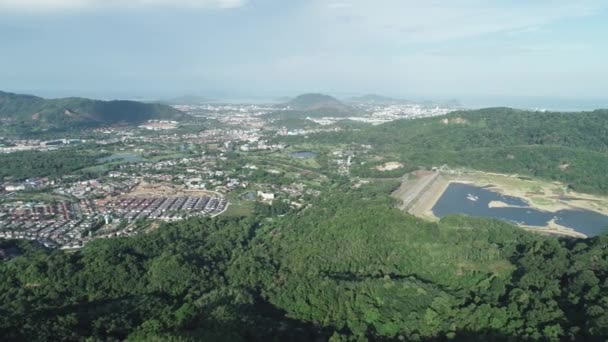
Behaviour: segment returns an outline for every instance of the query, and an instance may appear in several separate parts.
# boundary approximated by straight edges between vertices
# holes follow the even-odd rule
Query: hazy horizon
[[[191,94],[223,99],[267,99],[309,92],[325,93],[340,97],[373,93],[417,101],[458,99],[467,107],[503,106],[557,109],[593,109],[608,106],[608,69],[605,64],[608,54],[605,38],[608,34],[608,4],[598,0],[525,2],[517,0],[485,2],[480,0],[432,1],[295,0],[289,2],[274,0],[139,0],[117,1],[85,0],[0,0],[0,35],[1,39],[0,90],[51,97],[80,96],[99,98],[134,98],[159,99]]]
[[[262,94],[244,94],[225,92],[217,92],[199,93],[195,92],[160,94],[138,94],[120,93],[110,94],[77,91],[67,91],[59,92],[55,91],[18,89],[0,89],[2,91],[39,96],[45,98],[82,97],[103,100],[131,100],[149,102],[169,100],[185,96],[198,96],[208,99],[208,103],[230,103],[263,104],[280,103],[285,98],[292,98],[305,93],[320,93],[329,95],[341,100],[347,100],[352,97],[368,95],[376,95],[415,102],[444,102],[456,100],[461,104],[463,108],[473,109],[493,107],[508,107],[520,109],[559,111],[588,111],[608,108],[608,99],[598,98],[571,98],[563,97],[559,98],[543,97],[524,97],[495,96],[467,97],[462,98],[454,97],[441,97],[405,96],[397,94],[387,94],[378,92],[354,93],[349,93],[313,90],[292,93]]]

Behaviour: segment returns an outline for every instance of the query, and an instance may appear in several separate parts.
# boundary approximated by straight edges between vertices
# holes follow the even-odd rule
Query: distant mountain
[[[356,109],[343,103],[332,96],[315,93],[311,93],[298,96],[276,107],[283,107],[282,109],[265,115],[267,118],[285,120],[303,119],[309,117],[313,118],[328,117],[341,117],[356,116],[358,112]]]
[[[323,109],[324,110],[336,110],[342,112],[351,110],[351,108],[335,98],[328,95],[321,94],[315,93],[310,93],[298,96],[285,104],[292,110],[299,111],[311,111]]]
[[[406,100],[387,97],[374,94],[369,94],[362,96],[350,98],[346,101],[350,103],[361,104],[373,104],[386,105],[403,104],[407,104],[412,102]]]
[[[151,104],[132,101],[117,100],[113,101],[104,101],[81,98],[46,99],[34,96],[0,92],[0,118],[3,126],[15,125],[23,130],[44,130],[63,129],[79,127],[95,127],[118,124],[138,124],[152,119],[183,120],[189,118],[189,115],[163,104]]]
[[[277,120],[296,120],[310,118],[333,117],[345,117],[357,115],[357,110],[328,95],[313,93],[308,93],[296,97],[279,105],[276,105],[277,111],[269,113],[264,116],[272,121]]]

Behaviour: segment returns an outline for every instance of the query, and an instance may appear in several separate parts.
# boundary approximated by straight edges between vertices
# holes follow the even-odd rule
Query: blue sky
[[[0,90],[35,92],[46,96],[78,95],[104,97],[167,97],[183,94],[197,94],[213,96],[281,96],[313,91],[337,94],[378,93],[407,98],[456,98],[490,102],[498,98],[542,98],[604,101],[608,87],[608,5],[605,1],[519,0],[506,1],[458,0],[443,1],[427,0],[37,0],[0,0]]]

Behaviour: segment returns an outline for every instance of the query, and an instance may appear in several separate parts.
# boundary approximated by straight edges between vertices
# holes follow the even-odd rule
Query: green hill
[[[487,171],[525,174],[563,182],[577,191],[608,194],[608,142],[608,110],[576,113],[535,112],[503,108],[489,108],[472,111],[457,111],[445,116],[413,120],[401,120],[360,130],[318,134],[309,137],[308,141],[330,144],[343,143],[358,143],[372,145],[376,154],[393,156],[408,164],[431,167],[446,164],[456,167],[467,167]],[[291,137],[292,142],[304,138]]]
[[[298,96],[285,104],[290,110],[306,112],[310,114],[309,116],[343,116],[351,114],[355,111],[353,108],[343,103],[334,97],[327,95],[315,93],[311,93]]]
[[[368,341],[601,341],[608,333],[608,252],[606,235],[586,240],[564,240],[529,233],[501,221],[450,216],[437,223],[426,222],[394,209],[386,186],[356,188],[333,183],[322,197],[306,209],[281,216],[260,213],[250,218],[198,218],[164,225],[159,229],[133,237],[97,240],[76,252],[42,250],[26,242],[0,242],[0,250],[20,250],[24,255],[0,264],[0,332],[6,341]]]
[[[419,120],[401,120],[373,127],[362,134],[361,138],[372,140],[385,147],[397,144],[403,149],[422,151],[460,151],[474,149],[506,147],[511,146],[555,146],[586,149],[601,152],[608,152],[608,111],[604,110],[576,113],[532,112],[505,108],[490,108],[472,111],[457,111],[445,116]]]
[[[4,124],[19,127],[23,130],[45,130],[64,129],[80,127],[94,127],[118,124],[138,124],[151,119],[184,120],[189,116],[171,107],[160,104],[150,104],[133,101],[104,101],[78,98],[45,99],[34,96],[0,92],[0,119]]]
[[[350,108],[335,98],[328,95],[321,94],[315,93],[310,93],[298,96],[285,104],[293,110],[308,111],[322,109],[332,109],[342,111]]]
[[[284,109],[266,115],[267,118],[285,120],[304,119],[308,117],[314,118],[329,117],[345,117],[357,115],[357,110],[328,95],[313,93],[309,93],[298,96],[282,105]]]
[[[331,327],[345,335],[335,341],[350,341],[353,335],[366,337],[370,340],[420,341],[433,340],[491,341],[502,340],[555,340],[573,334],[584,340],[606,329],[604,306],[598,316],[591,316],[590,307],[596,305],[606,287],[600,289],[606,273],[599,270],[604,237],[576,243],[538,236],[518,230],[509,224],[491,220],[449,216],[438,223],[429,223],[391,209],[386,197],[364,191],[349,191],[345,194],[324,197],[309,210],[281,221],[266,231],[266,235],[254,243],[247,258],[238,259],[231,271],[234,279],[244,280],[251,286],[263,288],[266,298],[290,317]],[[588,297],[577,291],[596,286]],[[589,262],[596,252],[598,262]]]

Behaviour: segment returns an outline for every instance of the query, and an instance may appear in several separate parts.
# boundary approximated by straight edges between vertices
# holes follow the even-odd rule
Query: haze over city
[[[221,0],[182,1],[154,0],[120,1],[81,0],[0,0],[0,52],[3,62],[0,66],[0,89],[52,97],[77,95],[101,98],[142,98],[153,99],[192,94],[221,99],[253,99],[264,100],[314,91],[340,96],[374,93],[409,99],[457,99],[470,107],[500,105],[565,109],[592,109],[608,105],[604,91],[608,86],[608,48],[606,44],[608,9],[604,1],[492,1],[460,0],[447,3],[438,1],[388,1],[338,0],[333,1]]]

